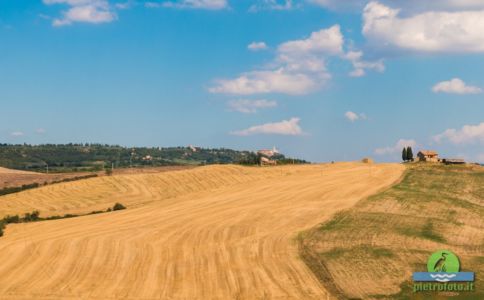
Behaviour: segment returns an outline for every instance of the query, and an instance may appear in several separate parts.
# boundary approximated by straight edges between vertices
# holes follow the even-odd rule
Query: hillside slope
[[[484,168],[475,166],[452,166],[417,164],[409,168],[402,182],[383,192],[360,202],[350,210],[338,214],[332,220],[305,233],[302,237],[302,253],[307,263],[332,292],[343,299],[449,299],[445,296],[455,296],[451,299],[484,299],[484,282],[481,275],[484,271]],[[476,292],[457,295],[439,294],[434,292],[414,294],[412,290],[412,272],[427,272],[426,263],[430,254],[441,249],[453,251],[459,257],[462,270],[476,273]]]
[[[399,165],[369,165],[345,163],[344,164],[265,168],[246,168],[230,166],[215,166],[155,175],[129,175],[99,178],[53,186],[18,194],[18,197],[0,198],[4,214],[8,209],[20,211],[24,205],[37,208],[45,212],[78,209],[120,201],[129,207],[123,211],[68,219],[25,224],[9,225],[0,244],[0,299],[246,299],[327,299],[331,298],[315,277],[298,256],[296,234],[330,218],[334,213],[352,206],[361,199],[395,182],[402,175],[403,167]],[[16,203],[9,208],[3,202]]]

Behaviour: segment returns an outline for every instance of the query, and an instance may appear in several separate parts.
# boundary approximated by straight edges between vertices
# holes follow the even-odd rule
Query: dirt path
[[[117,177],[117,185],[110,186],[117,191],[116,197],[131,197],[136,207],[123,211],[77,218],[9,226],[4,237],[0,238],[0,299],[225,299],[323,299],[330,298],[315,277],[299,258],[295,238],[298,232],[316,225],[340,210],[351,207],[359,200],[395,182],[403,171],[403,167],[395,164],[371,165],[344,163],[342,164],[268,168],[210,167],[180,172],[169,180],[167,173],[161,177]],[[87,183],[97,186],[99,180],[114,180],[107,178],[82,181],[84,192],[97,194]],[[58,186],[55,191],[47,190],[52,197],[57,192],[69,203],[69,193],[63,193]],[[95,197],[112,196],[113,192],[104,186],[101,196],[90,195],[93,205]],[[168,186],[174,191],[169,198],[160,191]],[[30,200],[19,195],[18,203],[29,204]],[[52,209],[60,209],[59,199],[55,199]]]

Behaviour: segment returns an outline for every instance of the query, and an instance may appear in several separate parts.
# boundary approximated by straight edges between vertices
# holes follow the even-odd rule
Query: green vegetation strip
[[[454,299],[484,299],[484,279],[478,274],[484,274],[484,168],[477,166],[450,166],[414,163],[409,165],[401,182],[383,192],[361,201],[353,208],[336,215],[329,221],[299,235],[300,256],[328,290],[339,299],[446,299],[447,295],[431,292],[413,293],[410,273],[420,271],[426,271],[427,257],[436,250],[447,249],[457,254],[460,258],[462,271],[476,272],[475,292],[452,295]],[[355,291],[354,286],[359,284],[359,289]]]
[[[190,166],[212,164],[246,164],[251,165],[260,163],[259,157],[252,151],[240,151],[224,148],[212,149],[197,147],[169,147],[165,148],[157,147],[124,147],[116,145],[92,144],[70,144],[51,144],[35,145],[21,144],[17,145],[7,144],[0,144],[0,165],[7,168],[43,172],[48,168],[51,172],[72,172],[99,171],[112,168],[143,167],[175,166],[184,165]],[[287,158],[280,154],[270,158],[282,164],[307,163],[302,160]]]
[[[31,213],[25,213],[23,217],[21,217],[18,215],[11,216],[7,215],[0,221],[0,237],[3,236],[5,227],[9,224],[26,223],[43,221],[54,220],[69,218],[79,217],[89,215],[104,213],[114,211],[123,210],[127,208],[120,203],[116,203],[113,207],[108,209],[104,211],[93,211],[89,213],[81,215],[71,214],[66,214],[62,216],[56,215],[44,218],[40,217],[40,213],[38,211],[34,211]]]

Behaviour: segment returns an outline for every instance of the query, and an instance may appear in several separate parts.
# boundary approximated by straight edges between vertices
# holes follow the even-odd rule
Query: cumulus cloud
[[[69,25],[75,22],[91,23],[93,24],[108,23],[113,21],[118,17],[111,8],[107,0],[43,0],[43,3],[47,5],[60,4],[68,5],[69,7],[67,10],[62,12],[62,18],[55,18],[52,22],[53,26],[62,26]]]
[[[394,9],[378,2],[373,1],[367,4],[364,10],[363,17],[363,33],[368,40],[376,45],[382,45],[388,47],[394,47],[412,51],[427,52],[472,52],[477,53],[484,52],[484,36],[481,31],[484,26],[484,10],[474,11],[454,11],[450,12],[442,11],[430,11],[424,12],[407,17],[400,16],[400,9]]]
[[[387,5],[391,5],[402,8],[407,13],[417,13],[427,11],[448,11],[469,10],[484,9],[484,2],[480,0],[436,0],[432,1],[412,0],[381,0],[380,3]],[[336,10],[347,9],[359,10],[365,6],[368,2],[368,0],[343,0],[345,1],[337,0],[307,0],[307,2],[327,8]]]
[[[268,48],[265,42],[253,42],[248,45],[248,49],[252,51],[257,51],[264,50]]]
[[[260,109],[264,109],[277,107],[277,102],[263,99],[257,100],[241,99],[237,99],[239,100],[232,100],[228,102],[228,106],[229,110],[244,113],[255,113]]]
[[[345,116],[349,121],[354,122],[360,120],[366,120],[367,118],[365,114],[363,113],[358,114],[354,112],[350,111],[347,111],[345,114]]]
[[[153,7],[160,6],[178,8],[200,9],[215,10],[223,9],[228,7],[228,3],[227,0],[179,0],[177,1],[173,1],[163,2],[161,5],[156,2],[151,2],[146,4],[146,6]]]
[[[303,131],[299,124],[300,120],[299,118],[291,118],[291,119],[273,123],[265,123],[267,124],[253,126],[247,129],[231,132],[232,135],[245,136],[260,134],[288,135],[296,136],[299,135],[304,135]]]
[[[462,144],[466,144],[478,142],[484,143],[484,122],[477,125],[466,125],[459,129],[448,129],[440,134],[434,136],[433,140],[438,143],[446,141],[457,145]]]
[[[15,137],[19,137],[24,136],[24,133],[20,131],[13,131],[15,132],[11,132],[10,135],[10,136]]]
[[[341,59],[348,60],[358,69],[361,76],[365,69],[372,69],[383,70],[383,62],[377,62],[376,65],[362,60],[363,52],[351,52],[345,53],[343,48],[345,41],[338,24],[331,27],[313,32],[308,38],[288,41],[279,45],[276,52],[276,56],[271,64],[262,70],[246,72],[233,79],[220,79],[215,81],[215,85],[208,90],[213,93],[241,94],[243,95],[269,93],[282,93],[296,95],[306,94],[314,91],[324,86],[331,77],[326,67],[326,61],[331,57],[337,57]]]
[[[300,73],[292,73],[283,68],[275,70],[263,71],[254,71],[242,74],[238,78],[225,80],[225,79],[216,80],[216,85],[208,90],[212,93],[220,93],[246,95],[269,93],[279,93],[295,95],[307,93],[316,89],[319,84],[313,78],[306,74]],[[321,74],[322,77],[329,76],[325,74]]]
[[[477,94],[482,92],[481,88],[475,86],[471,86],[467,85],[464,81],[458,78],[455,78],[448,81],[444,81],[440,82],[433,86],[432,90],[436,93],[443,93],[464,94]]]
[[[296,40],[286,42],[280,45],[278,49],[282,55],[289,55],[302,56],[311,53],[334,54],[339,54],[343,52],[344,39],[339,25],[335,25],[327,29],[324,29],[311,33],[310,37],[306,39]]]
[[[42,134],[46,133],[46,130],[43,128],[38,128],[34,131],[38,134]]]
[[[401,152],[404,147],[415,147],[417,144],[415,140],[411,139],[401,139],[397,141],[397,143],[393,146],[391,146],[380,148],[375,149],[375,154],[380,155],[384,155],[393,154]]]

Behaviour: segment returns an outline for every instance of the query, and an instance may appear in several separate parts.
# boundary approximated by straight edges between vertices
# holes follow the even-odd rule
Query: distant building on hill
[[[276,155],[277,154],[279,154],[279,151],[275,148],[277,147],[273,147],[273,149],[271,150],[266,149],[258,150],[257,153],[265,157],[270,158]]]
[[[419,161],[430,162],[440,162],[438,154],[436,151],[428,150],[420,150],[422,151],[418,152],[417,156],[419,160]]]
[[[466,163],[464,159],[454,158],[444,158],[443,160],[442,158],[442,163],[447,164],[464,164]]]
[[[263,165],[275,165],[278,163],[274,160],[272,160],[266,157],[262,156],[260,159],[260,164]]]

